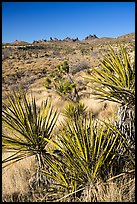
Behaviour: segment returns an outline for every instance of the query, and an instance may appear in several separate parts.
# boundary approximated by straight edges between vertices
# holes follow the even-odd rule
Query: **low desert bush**
[[[131,178],[128,178],[127,175],[125,175],[118,179],[120,180],[115,179],[114,181],[113,177],[110,177],[107,182],[103,182],[98,180],[95,184],[91,183],[84,189],[83,194],[81,197],[80,201],[83,202],[135,202],[135,177]]]
[[[82,62],[78,62],[75,66],[74,64],[70,69],[70,72],[73,74],[75,74],[80,71],[85,70],[90,68],[90,67],[89,63],[85,61],[80,61]]]

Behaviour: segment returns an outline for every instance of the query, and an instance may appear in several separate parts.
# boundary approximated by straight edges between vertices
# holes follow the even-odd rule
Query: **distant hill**
[[[9,44],[14,45],[26,45],[30,43],[23,41],[19,41],[17,40]]]
[[[135,39],[135,33],[128,33],[130,34],[121,35],[123,36],[118,36],[117,39]]]

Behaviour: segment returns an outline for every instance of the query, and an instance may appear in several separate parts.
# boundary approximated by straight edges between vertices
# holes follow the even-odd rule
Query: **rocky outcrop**
[[[90,35],[85,38],[85,40],[90,40],[98,38],[95,34],[94,35]]]
[[[49,40],[34,40],[32,44],[42,43],[47,41],[54,42],[60,41],[69,42],[76,42],[81,41],[77,38],[79,37],[75,38],[66,37],[65,39],[61,40],[57,38],[53,38],[51,36]],[[95,34],[94,35],[90,35],[85,38],[84,40],[90,40],[98,38]]]
[[[79,39],[77,38],[73,39],[75,38],[70,38],[68,37],[66,38],[62,41],[71,42],[79,41]]]
[[[42,43],[48,41],[46,40],[34,40],[32,44]]]

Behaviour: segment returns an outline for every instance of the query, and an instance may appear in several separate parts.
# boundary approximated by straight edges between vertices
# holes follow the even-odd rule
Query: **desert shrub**
[[[74,53],[74,49],[68,47],[65,51],[64,55],[65,53],[66,55],[69,54],[73,54]]]
[[[67,60],[64,60],[63,63],[56,65],[54,70],[50,75],[51,78],[52,76],[52,83],[50,83],[50,84],[54,90],[55,91],[62,97],[66,100],[75,101],[79,100],[78,90],[77,90],[76,86],[76,82],[74,82],[70,74],[70,68]],[[47,83],[47,88],[49,87]]]
[[[8,58],[9,58],[9,57],[11,53],[11,49],[9,48],[3,48],[2,51],[2,60],[4,60]]]
[[[57,82],[56,83],[55,88],[56,86],[56,92],[65,99],[68,100],[73,100],[73,96],[74,98],[73,93],[73,92],[75,85],[75,84],[67,80],[61,80]]]
[[[77,64],[72,66],[70,70],[71,73],[74,74],[75,74],[80,71],[87,69],[91,68],[90,67],[89,63],[85,61],[80,61],[82,62],[78,62]]]
[[[51,138],[54,130],[58,115],[57,111],[53,109],[52,104],[51,106],[51,101],[47,100],[42,103],[40,107],[36,106],[35,98],[32,98],[32,101],[29,101],[27,97],[25,92],[21,89],[22,90],[13,91],[11,96],[8,96],[8,102],[3,102],[2,118],[3,126],[2,138],[3,152],[11,152],[13,155],[6,158],[2,161],[4,167],[13,163],[31,156],[35,156],[36,160],[37,167],[36,178],[35,178],[38,185],[40,184],[41,176],[39,172],[43,165],[43,154],[46,155],[46,147],[47,143],[44,139],[45,137],[49,139]],[[10,131],[5,131],[5,126],[8,130]],[[12,135],[11,133],[12,130]]]
[[[50,89],[51,87],[50,86],[52,82],[50,78],[46,77],[45,82],[44,84],[45,88]]]
[[[72,103],[72,102],[70,103],[64,108],[63,115],[67,117],[68,118],[75,120],[79,118],[80,117],[86,116],[86,109],[87,107],[82,103],[81,102],[77,103]]]
[[[126,167],[127,168],[134,168],[135,162],[135,69],[134,62],[131,62],[131,60],[125,48],[121,46],[119,46],[119,51],[114,51],[112,47],[110,45],[109,47],[110,51],[106,54],[100,62],[100,64],[99,68],[94,68],[93,67],[91,75],[89,72],[89,78],[88,78],[91,83],[92,90],[94,90],[93,95],[95,95],[96,100],[97,99],[106,100],[116,102],[120,104],[120,106],[118,110],[117,119],[115,122],[115,124],[117,128],[121,133],[127,142],[126,145],[125,149],[123,152],[123,157],[126,155],[130,155],[131,159],[127,162]],[[128,154],[127,152],[128,149]]]
[[[80,50],[82,54],[82,55],[86,55],[90,53],[92,50],[93,52],[93,47],[88,48],[90,47],[83,47],[81,48],[80,49]]]
[[[99,122],[96,124],[92,121],[92,117],[88,116],[88,117],[80,113],[84,113],[85,109],[83,105],[75,106],[71,106],[65,110],[65,114],[69,118],[64,122],[63,122],[56,141],[45,139],[47,141],[56,148],[54,152],[45,157],[45,165],[49,167],[42,170],[43,174],[51,179],[51,183],[49,185],[49,189],[54,187],[56,192],[63,192],[59,197],[65,194],[72,193],[84,187],[86,184],[96,180],[97,178],[106,179],[108,174],[110,170],[109,166],[113,166],[113,161],[115,160],[118,149],[123,145],[121,141],[118,146],[116,141],[119,141],[120,133],[107,124]]]

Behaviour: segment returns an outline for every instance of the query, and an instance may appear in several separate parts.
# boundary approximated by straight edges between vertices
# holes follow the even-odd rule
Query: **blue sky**
[[[2,2],[2,42],[12,42],[16,40],[20,40],[30,42],[30,43],[36,40],[44,39],[49,40],[50,37],[54,38],[63,39],[67,37],[74,38],[78,37],[80,40],[84,39],[87,35],[91,34],[95,34],[99,37],[118,37],[118,36],[130,33],[135,32],[135,2]]]

